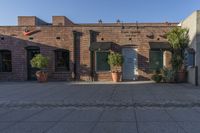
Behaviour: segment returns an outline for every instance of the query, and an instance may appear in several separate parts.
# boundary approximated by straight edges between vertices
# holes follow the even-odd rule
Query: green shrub
[[[42,69],[43,69],[47,68],[49,61],[49,59],[41,54],[37,54],[31,61],[31,66],[35,68]]]
[[[108,63],[111,67],[112,71],[118,71],[119,67],[121,67],[123,63],[123,56],[119,53],[114,53],[116,52],[109,54],[108,59]]]
[[[164,82],[174,82],[175,81],[175,77],[176,73],[175,70],[171,69],[163,68],[161,71],[161,72],[163,79]]]
[[[160,83],[162,80],[162,75],[158,74],[154,74],[151,78],[153,80],[157,83]]]
[[[155,70],[153,75],[152,75],[151,79],[157,83],[160,83],[161,82],[163,78],[161,74],[160,75],[160,70]]]

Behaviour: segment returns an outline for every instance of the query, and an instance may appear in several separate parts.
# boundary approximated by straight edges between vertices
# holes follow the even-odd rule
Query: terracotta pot
[[[44,71],[38,71],[37,70],[36,75],[38,82],[43,83],[43,82],[47,82],[48,77],[48,73]]]
[[[112,72],[112,78],[114,82],[120,82],[121,78],[121,73],[119,72]]]
[[[177,73],[178,82],[186,82],[186,71],[181,71]]]

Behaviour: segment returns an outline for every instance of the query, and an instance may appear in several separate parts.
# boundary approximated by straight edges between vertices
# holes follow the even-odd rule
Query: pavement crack
[[[139,126],[137,118],[136,108],[134,108],[134,113],[136,125],[137,133],[139,133]]]
[[[89,133],[93,133],[94,131],[94,130],[102,117],[102,116],[105,111],[105,107],[99,116],[96,122],[89,132]]]
[[[71,111],[61,117],[58,121],[58,122],[57,122],[50,127],[44,131],[42,132],[44,133],[48,133],[50,129],[54,128],[57,124],[58,125],[59,121],[60,121],[71,114],[74,110],[71,110]]]
[[[177,122],[169,112],[165,109],[164,110],[171,119],[175,122],[178,127],[182,129],[185,133],[189,133]]]

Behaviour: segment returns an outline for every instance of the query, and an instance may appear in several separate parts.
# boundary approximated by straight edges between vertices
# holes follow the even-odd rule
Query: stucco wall
[[[200,56],[199,47],[200,49],[199,45],[200,37],[199,39],[200,27],[200,12],[198,11],[196,11],[194,12],[181,23],[182,28],[187,28],[189,29],[189,33],[190,39],[189,47],[194,48],[196,53],[195,61],[195,65],[199,67],[200,69],[200,60],[197,58]],[[195,84],[195,68],[188,68],[188,82],[194,84]],[[199,72],[199,76],[200,78],[200,74]],[[199,82],[200,84],[200,79]]]
[[[181,22],[181,24],[182,28],[186,28],[189,29],[190,43],[189,42],[190,47],[194,48],[195,50],[196,48],[196,40],[197,26],[197,12],[193,12],[191,15]]]
[[[200,54],[200,10],[198,11],[197,12],[197,32],[196,47],[196,65],[197,65],[199,69],[198,78],[198,82],[200,85],[200,58],[199,60]]]

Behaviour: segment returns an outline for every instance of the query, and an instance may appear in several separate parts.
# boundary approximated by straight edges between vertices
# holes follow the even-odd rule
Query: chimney
[[[40,19],[35,16],[19,16],[18,19],[18,26],[36,26],[45,25],[49,25],[47,23]]]
[[[52,19],[53,22],[52,22],[54,26],[70,26],[75,24],[71,21],[71,20],[64,16],[53,16]]]

